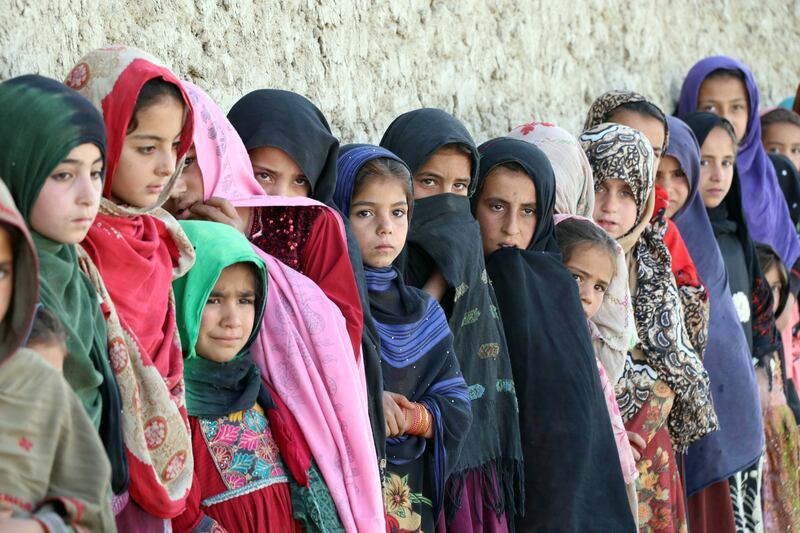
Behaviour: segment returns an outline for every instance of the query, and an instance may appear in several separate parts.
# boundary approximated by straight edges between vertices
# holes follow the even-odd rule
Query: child
[[[359,361],[354,356],[343,316],[339,309],[312,280],[257,248],[258,254],[267,266],[269,285],[264,323],[251,351],[252,358],[261,371],[262,379],[271,389],[281,419],[298,427],[291,457],[301,458],[296,477],[301,497],[295,500],[295,516],[302,512],[300,501],[309,509],[320,507],[316,495],[327,493],[317,486],[330,487],[340,521],[348,529],[379,530],[384,529],[382,497],[374,441],[379,436],[381,451],[385,440],[382,407],[382,379],[367,389],[369,417],[363,407],[365,387]],[[279,206],[288,199],[266,196],[253,175],[246,149],[218,106],[198,87],[184,82],[192,100],[196,123],[193,141],[196,160],[191,162],[181,179],[187,186],[177,197],[177,205],[191,206],[192,216],[208,217],[238,228],[235,219],[241,214],[246,221],[252,206],[269,206],[273,199]],[[312,199],[294,198],[294,206],[333,212]],[[344,242],[340,224],[332,237]],[[371,367],[365,350],[364,365],[369,378]],[[326,518],[309,514],[306,521]],[[374,439],[369,440],[371,421]],[[337,364],[330,364],[332,353]],[[372,416],[377,408],[381,416]],[[380,379],[379,359],[377,375]]]
[[[762,385],[762,410],[766,440],[766,455],[764,465],[762,491],[763,500],[764,531],[800,531],[800,434],[795,417],[787,403],[784,358],[782,353],[777,352],[773,354],[767,369],[771,373]],[[788,273],[774,250],[766,245],[760,244],[756,246],[759,263],[772,290],[773,298],[773,311],[779,317],[786,303],[788,292]]]
[[[769,154],[770,160],[775,170],[779,185],[789,210],[790,218],[796,229],[800,232],[800,173],[789,158],[780,154]]]
[[[483,144],[479,149],[481,156],[476,192],[471,199],[472,209],[480,227],[488,274],[494,286],[509,348],[519,406],[520,425],[525,463],[525,516],[515,518],[517,531],[557,530],[562,531],[635,531],[635,524],[625,492],[625,486],[605,403],[586,321],[583,317],[575,282],[560,260],[554,230],[555,181],[552,168],[544,154],[535,146],[515,139],[499,138]],[[559,331],[568,331],[569,335],[554,335]]]
[[[592,319],[605,304],[613,283],[620,273],[625,273],[624,253],[621,248],[609,235],[590,220],[570,215],[555,215],[556,235],[559,245],[562,261],[578,284],[580,299],[593,339],[599,338],[601,334]],[[616,440],[617,449],[633,516],[638,522],[638,501],[634,482],[639,477],[635,459],[639,459],[639,450],[634,451],[623,423],[612,385],[599,358],[596,358],[600,379],[609,416]],[[636,434],[634,443],[639,449],[643,449],[646,443]]]
[[[670,254],[662,237],[665,228],[660,218],[654,225],[650,223],[655,204],[653,163],[656,157],[644,134],[625,126],[612,124],[601,124],[584,132],[580,138],[594,172],[596,199],[594,220],[620,242],[637,275],[629,280],[639,341],[627,356],[625,374],[617,386],[617,397],[627,429],[639,433],[647,443],[639,463],[639,527],[652,527],[656,532],[686,529],[683,493],[672,444],[681,452],[691,443],[718,428],[708,386],[708,376],[699,358],[687,341],[678,292],[671,270]]]
[[[789,158],[797,170],[800,170],[800,115],[788,109],[777,108],[760,116],[762,132],[761,140],[765,150],[770,154],[780,154]]]
[[[77,530],[116,531],[110,503],[111,468],[100,441],[80,402],[60,375],[34,352],[20,348],[33,321],[38,290],[36,253],[31,236],[5,185],[0,184],[0,413],[0,532]]]
[[[56,315],[43,306],[38,306],[26,347],[38,353],[55,369],[63,373],[63,367],[64,361],[67,356],[67,335],[63,325]]]
[[[671,217],[685,238],[688,251],[696,261],[697,272],[708,289],[710,306],[708,345],[704,361],[711,380],[715,407],[720,423],[720,430],[705,437],[690,448],[686,456],[685,478],[689,501],[689,523],[692,531],[735,532],[736,528],[730,497],[729,477],[753,464],[763,451],[763,430],[760,422],[758,394],[751,362],[752,358],[728,287],[728,278],[699,189],[701,167],[699,147],[691,129],[680,119],[668,117],[671,134],[662,164],[675,163],[674,172],[687,181],[688,191],[684,202]]]
[[[389,529],[434,531],[443,503],[445,482],[458,460],[460,450],[472,420],[468,390],[460,371],[453,345],[453,338],[441,307],[429,294],[404,284],[392,264],[404,247],[413,203],[410,174],[405,164],[389,151],[372,146],[355,147],[345,155],[358,156],[358,164],[351,164],[339,177],[335,197],[338,206],[350,220],[363,259],[372,315],[381,340],[388,464],[385,471],[383,488]]]
[[[262,323],[267,293],[266,268],[243,235],[229,226],[211,222],[183,222],[182,226],[195,248],[198,264],[185,276],[175,281],[179,329],[184,343],[187,407],[192,433],[195,462],[194,480],[187,508],[173,523],[174,531],[213,531],[215,525],[236,532],[301,531],[300,523],[295,521],[289,479],[291,472],[286,466],[272,428],[275,420],[270,413],[275,407],[272,397],[248,351]],[[326,528],[342,530],[334,512]],[[333,503],[328,493],[327,507],[333,509]]]
[[[421,288],[439,300],[454,336],[454,346],[465,381],[469,384],[473,417],[483,423],[472,425],[460,458],[447,485],[444,521],[440,521],[439,529],[505,532],[522,503],[522,455],[517,414],[518,410],[508,350],[493,290],[486,275],[479,227],[472,214],[466,193],[474,183],[478,167],[477,148],[468,131],[456,118],[439,109],[420,109],[406,113],[395,119],[384,134],[382,145],[409,163],[413,177],[415,201],[404,260],[406,277],[412,285]],[[359,150],[346,153],[346,147],[340,151],[339,168],[360,163]]]
[[[730,290],[746,340],[756,366],[756,374],[762,373],[773,353],[779,346],[780,340],[775,327],[771,295],[758,263],[754,244],[750,237],[742,203],[740,181],[734,166],[737,139],[735,127],[724,118],[710,113],[691,113],[683,119],[692,129],[700,145],[701,155],[701,166],[699,190],[713,228],[726,268]],[[749,530],[762,526],[760,482],[762,459],[761,455],[749,468],[736,474],[730,479],[732,500],[738,528]]]
[[[710,112],[726,118],[732,124],[737,142],[736,165],[740,180],[745,215],[754,240],[769,244],[778,251],[784,263],[791,266],[791,294],[794,299],[800,287],[800,272],[795,271],[795,264],[800,258],[800,241],[789,216],[788,210],[778,185],[774,170],[761,143],[761,124],[759,120],[759,93],[753,73],[741,62],[725,56],[713,56],[701,60],[692,67],[682,85],[677,115],[683,116],[696,111]]]
[[[175,76],[150,55],[133,48],[114,46],[93,51],[74,66],[66,83],[88,97],[103,114],[109,141],[106,157],[107,178],[104,184],[100,212],[82,244],[96,269],[90,276],[108,308],[111,355],[123,398],[123,412],[127,417],[125,439],[131,471],[130,502],[117,517],[122,529],[162,530],[165,522],[184,509],[192,478],[193,463],[184,403],[182,354],[176,330],[172,279],[182,275],[194,264],[194,251],[174,218],[160,209],[180,173],[180,161],[191,143],[192,117],[189,101]]]
[[[57,81],[30,74],[12,79],[0,84],[0,109],[4,118],[0,126],[0,138],[5,139],[0,155],[0,175],[9,188],[29,227],[36,246],[39,263],[40,303],[59,319],[67,331],[66,345],[69,356],[63,363],[64,377],[80,400],[104,443],[113,468],[112,488],[117,493],[125,492],[128,482],[128,468],[122,441],[120,394],[107,356],[109,339],[97,294],[80,268],[78,243],[84,239],[99,207],[106,147],[105,129],[100,113],[84,98]]]

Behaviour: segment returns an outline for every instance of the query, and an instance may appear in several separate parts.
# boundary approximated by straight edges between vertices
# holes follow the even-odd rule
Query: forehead
[[[675,157],[669,155],[665,155],[661,160],[659,164],[658,171],[661,172],[670,172],[682,169],[681,168],[680,163]]]
[[[654,117],[633,111],[622,109],[611,114],[609,119],[616,123],[627,126],[642,132],[651,144],[654,149],[660,149],[664,143],[664,140],[666,135],[665,126],[661,121]]]
[[[574,268],[577,268],[609,284],[615,273],[616,261],[602,245],[594,243],[577,244],[566,264]]]
[[[393,205],[398,203],[407,201],[407,197],[406,190],[403,183],[399,178],[387,176],[372,176],[365,180],[352,197],[351,203],[355,203],[360,201],[373,203],[379,205]]]
[[[435,151],[423,164],[420,168],[417,173],[434,171],[438,173],[450,175],[461,175],[465,177],[469,177],[471,173],[471,168],[472,162],[470,156],[454,146],[445,146]]]
[[[747,91],[743,80],[732,76],[720,76],[705,79],[701,85],[698,94],[699,101],[708,100],[712,100],[727,101],[739,99],[747,99]]]
[[[255,265],[249,262],[238,262],[223,269],[215,285],[215,289],[234,285],[240,288],[245,288],[254,289],[256,284],[256,269]]]
[[[797,125],[790,122],[776,122],[765,127],[763,133],[765,137],[790,137],[793,143],[800,138],[800,126]]]
[[[730,154],[735,154],[736,151],[734,143],[729,133],[722,126],[715,126],[708,134],[701,147],[701,152],[713,152],[715,153],[722,152]]]
[[[288,153],[279,148],[271,146],[262,146],[250,150],[249,153],[252,164],[287,168],[297,173],[301,172],[300,167]]]
[[[610,192],[623,191],[630,191],[632,190],[628,182],[622,179],[617,178],[614,178],[603,181],[601,184],[607,190]]]
[[[482,191],[482,196],[489,196],[500,199],[517,201],[521,203],[536,203],[536,189],[533,180],[526,173],[509,169],[504,167],[499,166],[492,169],[487,176]]]

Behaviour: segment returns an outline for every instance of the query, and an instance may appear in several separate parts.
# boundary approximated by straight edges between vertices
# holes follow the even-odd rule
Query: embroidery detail
[[[497,309],[497,308],[494,304],[490,304],[490,310],[492,317],[496,319],[500,319],[500,315]]]
[[[470,400],[473,401],[483,397],[485,391],[485,387],[480,384],[473,384],[468,387],[468,395]]]
[[[458,301],[459,299],[465,295],[469,288],[467,284],[462,282],[462,283],[455,288],[455,290],[454,301]]]
[[[476,308],[467,312],[464,316],[461,325],[462,328],[473,323],[477,322],[480,316],[480,311]]]
[[[220,475],[228,490],[207,499],[207,505],[221,502],[259,489],[273,484],[288,481],[279,452],[264,415],[253,408],[227,416],[215,419],[199,419],[203,436]]]
[[[167,433],[167,428],[166,421],[161,417],[154,417],[144,426],[144,435],[147,447],[150,450],[157,448],[163,444],[166,439]]]
[[[499,343],[488,343],[480,346],[478,353],[479,358],[483,359],[496,358],[498,357],[500,349]]]
[[[480,275],[480,278],[483,283],[489,283],[488,276],[486,269],[483,269]]]
[[[496,384],[496,388],[498,392],[515,393],[515,386],[513,380],[509,379],[498,379]]]
[[[30,452],[33,446],[33,443],[26,438],[24,437],[23,437],[18,440],[18,445],[27,452]]]
[[[90,70],[88,64],[84,62],[78,64],[71,70],[64,84],[76,90],[81,90],[88,82],[90,78]]]

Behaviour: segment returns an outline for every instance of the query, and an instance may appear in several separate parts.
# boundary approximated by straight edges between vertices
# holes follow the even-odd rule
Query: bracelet
[[[426,407],[422,404],[416,403],[414,408],[406,411],[410,417],[410,423],[406,435],[423,436],[427,434],[432,424],[432,416]]]

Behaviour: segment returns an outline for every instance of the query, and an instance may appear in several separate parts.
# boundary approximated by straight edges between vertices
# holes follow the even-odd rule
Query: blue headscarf
[[[335,204],[345,217],[349,217],[351,200],[356,176],[363,165],[369,161],[380,158],[388,158],[407,166],[405,162],[392,152],[382,147],[366,144],[349,144],[341,147],[337,163],[337,180],[333,198]]]

